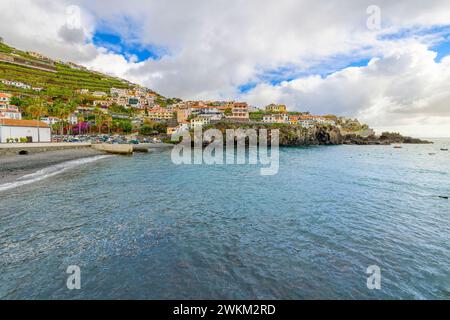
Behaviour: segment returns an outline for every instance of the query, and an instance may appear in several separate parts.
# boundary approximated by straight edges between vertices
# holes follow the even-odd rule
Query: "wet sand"
[[[0,184],[2,184],[14,181],[18,178],[37,171],[44,168],[68,161],[105,154],[105,153],[89,148],[85,148],[81,149],[71,149],[45,152],[26,155],[22,155],[0,156]]]

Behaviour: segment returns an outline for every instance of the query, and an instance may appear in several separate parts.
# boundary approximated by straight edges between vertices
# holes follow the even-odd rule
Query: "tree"
[[[98,128],[98,133],[101,134],[102,127],[106,124],[109,133],[111,128],[112,122],[112,118],[111,116],[106,114],[101,110],[98,108],[97,107],[94,111],[95,117],[95,121],[96,125]]]
[[[165,134],[167,131],[167,124],[155,122],[147,122],[141,127],[140,132],[140,134],[143,135],[150,135]]]
[[[31,115],[33,118],[38,120],[38,142],[40,142],[40,129],[39,131],[40,120],[42,116],[47,114],[48,113],[48,109],[47,105],[44,100],[40,97],[36,97],[31,99],[30,103],[27,108],[27,113]]]
[[[21,99],[17,97],[12,97],[10,100],[10,104],[18,107],[22,107],[24,105],[24,101]]]
[[[56,100],[63,100],[67,101],[73,97],[72,91],[70,89],[59,87],[49,87],[45,90],[45,94],[49,99]]]
[[[132,121],[121,121],[119,125],[120,129],[125,133],[130,133],[132,131],[133,127],[132,123],[130,122]]]

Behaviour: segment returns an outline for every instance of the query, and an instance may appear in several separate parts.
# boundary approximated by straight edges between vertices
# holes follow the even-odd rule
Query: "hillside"
[[[83,68],[72,63],[65,63],[61,61],[54,61],[38,54],[25,52],[11,47],[3,43],[0,43],[0,80],[20,82],[35,88],[41,88],[47,90],[52,88],[70,90],[87,89],[92,92],[97,91],[101,91],[109,93],[111,88],[130,89],[137,86],[125,80],[113,77]],[[35,95],[36,91],[31,89],[14,87],[0,82],[0,91],[7,91],[27,95]]]

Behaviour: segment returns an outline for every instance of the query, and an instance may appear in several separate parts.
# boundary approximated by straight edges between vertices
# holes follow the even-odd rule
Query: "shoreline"
[[[27,155],[8,155],[0,157],[0,185],[16,181],[19,178],[26,175],[31,174],[39,170],[55,165],[69,161],[92,157],[100,155],[105,155],[106,153],[89,148],[84,148],[80,149],[70,149],[50,151],[29,154]]]

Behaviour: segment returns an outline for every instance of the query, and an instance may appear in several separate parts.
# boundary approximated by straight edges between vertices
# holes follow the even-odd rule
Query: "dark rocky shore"
[[[50,166],[65,162],[105,154],[90,148],[85,148],[83,149],[70,149],[37,153],[26,155],[22,155],[0,156],[0,184],[11,182],[24,175],[32,173]]]
[[[340,128],[335,126],[323,125],[317,125],[311,128],[307,129],[300,126],[290,125],[241,124],[223,123],[219,123],[209,127],[217,129],[225,133],[227,129],[255,129],[259,132],[260,129],[278,129],[280,133],[279,140],[280,146],[288,147],[320,145],[380,145],[403,144],[431,144],[432,142],[409,137],[405,137],[397,133],[384,133],[379,136],[372,134],[360,135],[362,134],[342,134]]]
[[[392,133],[385,132],[381,136],[377,136],[373,135],[367,137],[363,137],[355,135],[345,135],[343,144],[366,145],[380,145],[403,144],[432,144],[433,142],[428,141],[410,137],[403,136],[398,133]]]

